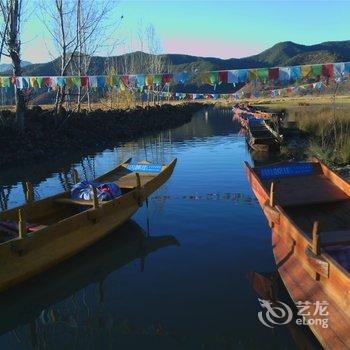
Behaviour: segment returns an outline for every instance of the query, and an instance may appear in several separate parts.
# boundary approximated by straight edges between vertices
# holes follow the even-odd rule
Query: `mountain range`
[[[2,63],[4,64],[0,64],[0,73],[4,72],[8,72],[11,69],[12,65],[7,63]],[[25,67],[29,65],[32,65],[32,63],[27,61],[22,61],[21,64],[22,67]]]
[[[238,58],[224,59],[212,57],[201,57],[189,55],[177,54],[169,54],[159,55],[167,61],[172,72],[181,71],[203,71],[248,68],[283,66],[305,64],[337,62],[346,61],[350,61],[350,40],[345,41],[336,41],[326,42],[310,46],[298,44],[288,41],[279,43],[264,51],[256,55],[243,58]],[[140,52],[134,52],[118,56],[110,57],[95,56],[91,58],[90,70],[89,74],[106,74],[106,68],[107,62],[113,60],[116,64],[118,72],[124,73],[125,62],[142,57],[145,63],[149,59],[151,55]],[[25,65],[23,69],[23,75],[59,75],[59,58],[46,63]]]

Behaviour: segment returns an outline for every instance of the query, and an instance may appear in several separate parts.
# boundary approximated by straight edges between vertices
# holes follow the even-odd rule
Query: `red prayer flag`
[[[48,87],[52,87],[52,78],[50,77],[44,77],[44,86],[50,88]]]
[[[269,68],[268,72],[269,74],[269,80],[278,80],[279,76],[279,68]]]
[[[220,71],[219,74],[219,82],[226,83],[227,83],[228,77],[228,71]]]
[[[166,84],[171,82],[172,78],[172,74],[163,74],[162,78],[163,84]]]
[[[123,82],[125,85],[129,85],[129,76],[128,75],[124,75],[120,77],[120,78]]]
[[[81,79],[81,86],[84,87],[88,87],[89,85],[89,77],[87,76],[82,76]]]
[[[334,71],[333,64],[326,64],[322,65],[322,75],[327,78],[332,78],[334,75]]]

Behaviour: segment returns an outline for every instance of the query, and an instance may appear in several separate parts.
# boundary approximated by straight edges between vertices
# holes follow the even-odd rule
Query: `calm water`
[[[260,309],[258,298],[247,276],[253,272],[270,273],[275,271],[270,239],[270,231],[264,216],[249,187],[243,168],[243,160],[252,161],[238,126],[233,123],[230,110],[213,110],[197,114],[190,123],[180,128],[116,147],[74,162],[81,178],[91,178],[105,172],[130,155],[136,160],[147,159],[156,163],[178,158],[178,162],[172,178],[149,198],[148,206],[144,205],[125,226],[95,246],[49,272],[5,294],[0,296],[0,349],[219,349],[314,349],[313,339],[305,329],[278,326],[271,330],[259,323],[257,315]],[[42,197],[62,191],[64,179],[72,165],[71,160],[64,162],[29,166],[0,172],[2,207],[13,207],[24,201],[21,180],[30,179],[35,185],[36,195]]]

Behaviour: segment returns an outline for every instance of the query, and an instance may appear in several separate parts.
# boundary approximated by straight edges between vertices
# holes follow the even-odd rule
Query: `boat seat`
[[[57,198],[59,199],[54,199],[55,204],[56,203],[63,204],[78,205],[93,206],[93,201],[91,200],[78,200],[67,198]]]
[[[120,177],[115,181],[118,185],[120,188],[129,189],[133,189],[138,186],[137,185],[137,179],[135,173],[130,173]],[[141,186],[145,185],[147,183],[152,180],[155,176],[155,174],[138,173],[140,174],[140,178]]]
[[[281,206],[296,206],[336,202],[350,199],[350,197],[338,187],[334,184],[324,175],[307,175],[309,176],[287,177],[274,179],[275,203]],[[271,181],[268,181],[267,186],[269,190]]]
[[[350,245],[350,230],[340,230],[338,231],[332,231],[320,232],[319,234],[321,247],[325,247],[339,245]]]

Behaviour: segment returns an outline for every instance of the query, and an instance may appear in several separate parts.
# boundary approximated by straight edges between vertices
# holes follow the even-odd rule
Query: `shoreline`
[[[191,121],[193,115],[202,108],[202,104],[192,103],[177,105],[165,105],[125,110],[95,110],[91,112],[66,112],[56,120],[52,112],[35,107],[27,111],[26,126],[23,134],[19,135],[13,127],[14,113],[10,111],[2,111],[2,117],[5,122],[0,127],[0,147],[1,151],[0,166],[16,166],[33,162],[38,162],[65,157],[73,152],[86,154],[92,151],[97,152],[122,142],[130,141],[136,138],[153,134],[161,131],[178,127]]]

